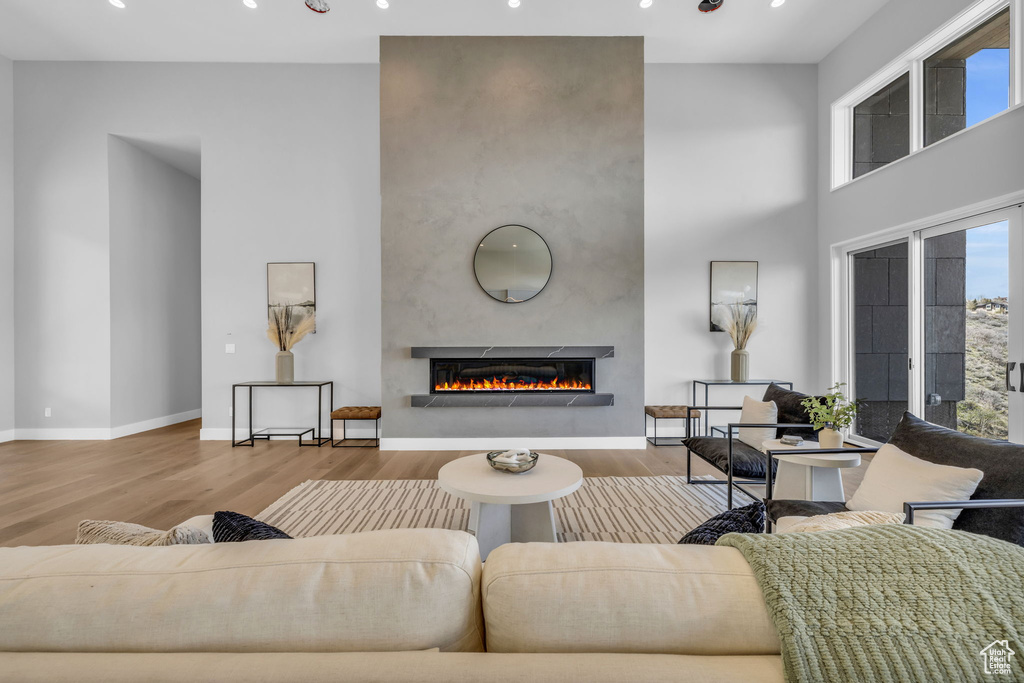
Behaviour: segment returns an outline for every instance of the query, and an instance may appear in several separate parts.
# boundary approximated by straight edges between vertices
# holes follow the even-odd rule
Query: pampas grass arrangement
[[[281,351],[291,351],[292,347],[315,329],[315,313],[309,312],[309,308],[305,306],[286,305],[288,306],[270,306],[267,334],[269,340]]]
[[[729,334],[736,350],[744,350],[750,338],[757,327],[757,311],[754,305],[736,302],[734,303],[717,305],[716,324]]]

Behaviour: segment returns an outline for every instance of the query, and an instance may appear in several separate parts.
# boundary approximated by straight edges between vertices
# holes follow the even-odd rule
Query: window
[[[1022,103],[1022,50],[1015,49],[1023,38],[1016,35],[1024,9],[1024,0],[978,0],[954,19],[832,105],[832,189],[919,151]]]
[[[862,401],[851,436],[877,443],[887,442],[905,411],[960,432],[999,440],[1024,441],[1024,314],[1016,308],[1024,299],[1024,210],[1019,204],[951,222],[908,228],[877,244],[869,239],[834,248],[838,267],[837,340],[833,380],[848,383],[850,395]]]
[[[904,242],[852,254],[853,370],[855,396],[863,402],[860,406],[854,428],[856,433],[873,441],[886,443],[908,407],[908,352],[909,348],[908,325],[908,242]]]
[[[929,145],[986,119],[1008,108],[1010,92],[1010,11],[1008,7],[979,27],[936,52],[924,62],[924,145]]]
[[[853,174],[855,178],[910,154],[910,118],[909,113],[910,93],[908,72],[854,107],[854,147]]]

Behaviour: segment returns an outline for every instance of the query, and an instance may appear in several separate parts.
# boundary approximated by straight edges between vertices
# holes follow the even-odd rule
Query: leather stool
[[[649,415],[654,421],[654,438],[646,437],[649,442],[656,446],[677,446],[682,444],[683,438],[671,437],[669,442],[658,442],[657,433],[657,424],[659,419],[679,419],[691,421],[690,427],[694,426],[692,421],[696,421],[697,431],[687,431],[691,435],[699,434],[699,422],[701,415],[700,411],[684,405],[645,406],[645,437],[646,435],[646,422]]]
[[[339,420],[343,421],[343,438],[332,442],[332,447],[344,447],[349,448],[366,447],[359,445],[345,445],[345,441],[367,441],[372,439],[349,439],[346,435],[347,420],[375,420],[375,430],[374,447],[380,447],[380,429],[381,407],[352,406],[335,409],[331,412],[331,421]]]

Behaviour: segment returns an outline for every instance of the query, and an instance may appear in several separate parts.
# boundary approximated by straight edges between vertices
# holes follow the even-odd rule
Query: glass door
[[[924,361],[916,363],[923,394],[916,403],[923,406],[923,417],[930,422],[978,436],[1021,442],[1024,435],[1024,358],[1022,351],[1022,311],[1014,308],[1024,304],[1024,242],[1021,235],[1021,208],[1015,207],[919,232],[922,253],[919,316],[922,332],[917,357]]]
[[[848,371],[849,394],[861,401],[852,433],[876,443],[886,443],[909,405],[909,319],[908,306],[909,284],[909,242],[905,239],[898,242],[870,247],[849,254],[850,288],[851,366]]]

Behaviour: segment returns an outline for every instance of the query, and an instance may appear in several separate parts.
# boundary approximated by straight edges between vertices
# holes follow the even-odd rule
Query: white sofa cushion
[[[588,542],[560,544],[506,544],[489,553],[483,576],[483,607],[487,625],[486,636],[488,652],[606,652],[705,655],[759,655],[780,653],[779,641],[756,580],[744,557],[735,548],[691,545],[643,545]]]
[[[890,444],[885,444],[877,452],[866,470],[862,483],[846,504],[848,509],[858,511],[872,511],[903,512],[904,502],[951,501],[967,500],[975,491],[983,476],[983,471],[972,468],[962,468],[932,463],[913,456]],[[919,526],[950,529],[962,509],[920,511],[915,514],[915,525]]]
[[[777,422],[778,414],[778,408],[774,401],[762,402],[744,395],[740,419],[740,423],[767,424],[773,424]],[[739,440],[757,450],[761,450],[764,441],[776,438],[777,428],[739,428],[738,433]]]
[[[331,652],[420,650],[436,647],[448,651],[482,651],[482,624],[479,600],[480,560],[476,539],[464,532],[420,529],[384,531],[338,536],[152,548],[100,545],[0,548],[0,601],[3,617],[0,652]]]

